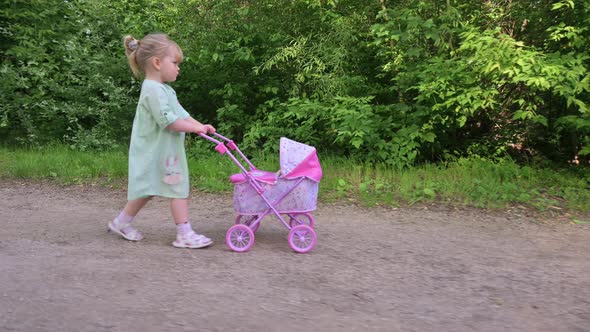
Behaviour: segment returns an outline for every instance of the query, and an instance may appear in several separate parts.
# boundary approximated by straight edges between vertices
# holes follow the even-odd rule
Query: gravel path
[[[224,242],[225,233],[235,220],[231,196],[195,193],[190,201],[196,229],[217,241],[213,247],[199,250],[178,249],[171,247],[175,232],[166,200],[154,199],[141,213],[136,224],[147,238],[138,243],[131,243],[106,232],[106,225],[124,205],[125,191],[88,186],[62,187],[45,183],[3,181],[0,185],[0,331],[395,331],[491,331],[590,331],[590,225],[577,225],[560,222],[540,222],[531,217],[475,210],[423,209],[366,209],[348,205],[321,204],[315,213],[318,246],[309,254],[296,254],[288,247],[286,230],[275,217],[266,217],[257,235],[251,252],[240,254],[229,251]]]

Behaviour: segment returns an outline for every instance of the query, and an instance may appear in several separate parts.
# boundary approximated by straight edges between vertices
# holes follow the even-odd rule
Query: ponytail
[[[137,61],[136,54],[139,47],[139,41],[132,36],[128,35],[123,38],[123,42],[125,50],[125,53],[128,59],[130,67],[135,77],[139,78],[141,74],[141,71]]]

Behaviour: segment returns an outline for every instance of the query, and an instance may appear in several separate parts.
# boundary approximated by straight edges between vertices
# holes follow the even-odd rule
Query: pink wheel
[[[258,219],[258,215],[252,215],[254,216],[248,215],[238,215],[236,218],[235,224],[237,225],[239,224],[243,224],[251,228],[254,233],[256,233],[260,226],[261,222],[261,221],[256,224],[253,228],[251,227],[255,220]]]
[[[307,253],[313,249],[317,241],[317,237],[315,231],[310,226],[306,225],[295,225],[290,231],[288,237],[289,244],[293,250],[299,253]]]
[[[289,226],[292,227],[296,226],[301,224],[310,226],[312,229],[314,226],[314,220],[313,216],[309,213],[290,213],[289,215],[288,213],[289,219]]]
[[[241,224],[232,226],[227,232],[226,235],[226,243],[230,249],[236,252],[245,252],[249,250],[253,246],[254,242],[254,233],[248,226]]]

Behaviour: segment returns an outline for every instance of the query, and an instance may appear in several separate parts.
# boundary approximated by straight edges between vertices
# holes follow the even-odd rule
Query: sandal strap
[[[125,225],[121,225],[116,218],[113,222],[109,223],[109,229],[120,235],[126,239],[132,241],[138,241],[142,239],[143,239],[143,234],[141,232],[134,228],[129,224]]]
[[[143,236],[141,232],[134,228],[130,226],[128,226],[123,229],[120,229],[127,239],[132,240],[139,240],[143,238]]]
[[[211,241],[212,240],[203,235],[197,233],[193,231],[189,232],[191,233],[182,236],[183,241],[186,242],[191,242],[197,244],[202,243],[206,243]]]

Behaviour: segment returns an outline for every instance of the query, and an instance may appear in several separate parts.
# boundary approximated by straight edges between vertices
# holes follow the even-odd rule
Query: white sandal
[[[185,235],[177,235],[176,240],[171,244],[175,247],[180,248],[186,248],[195,249],[202,248],[212,245],[213,241],[205,236],[198,234],[192,231]]]
[[[138,241],[142,239],[143,239],[143,234],[141,232],[134,228],[130,225],[128,225],[124,227],[118,227],[119,223],[120,224],[117,218],[116,217],[113,221],[108,224],[108,230],[120,235],[124,238],[130,241]]]

